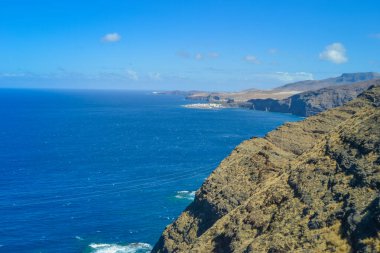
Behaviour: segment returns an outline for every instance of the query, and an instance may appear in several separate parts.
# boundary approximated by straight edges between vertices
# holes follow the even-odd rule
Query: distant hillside
[[[237,103],[245,102],[251,99],[267,99],[265,98],[282,99],[288,97],[295,94],[300,92],[284,91],[275,91],[269,90],[271,91],[255,90],[245,90],[247,91],[235,92],[195,92],[190,94],[185,98],[192,100],[201,100],[214,103],[232,103],[230,104]]]
[[[287,84],[283,86],[274,89],[274,91],[304,91],[315,90],[323,88],[332,86],[350,84],[358,82],[367,81],[376,79],[380,79],[380,73],[370,72],[364,72],[362,73],[345,73],[338,77],[331,78],[320,80],[310,80],[302,81],[294,83]]]
[[[202,100],[214,103],[221,103],[233,106],[239,106],[239,104],[247,102],[248,100],[257,99],[284,99],[299,93],[306,91],[316,90],[332,86],[338,86],[377,79],[380,79],[380,73],[366,72],[364,73],[347,73],[337,77],[320,80],[310,80],[287,84],[272,90],[265,90],[249,89],[238,92],[190,92],[187,97],[187,99],[198,100]]]
[[[301,116],[310,116],[334,107],[340,106],[357,97],[362,92],[372,85],[380,85],[380,79],[376,79],[374,80],[366,81],[347,85],[333,86],[316,90],[303,92],[281,100],[271,99],[253,99],[248,101],[252,109],[265,111],[289,113]],[[343,78],[339,80],[359,80],[355,79]]]

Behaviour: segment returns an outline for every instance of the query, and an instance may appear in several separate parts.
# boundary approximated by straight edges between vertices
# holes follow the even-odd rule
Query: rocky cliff
[[[276,112],[290,113],[301,116],[311,116],[328,109],[338,107],[355,98],[370,86],[380,84],[380,79],[373,80],[361,82],[348,85],[333,86],[316,90],[303,92],[281,100],[271,99],[252,99],[247,102],[251,104],[251,108],[257,110],[262,110]]]
[[[380,252],[380,87],[376,86],[363,93],[356,99],[341,107],[329,110],[296,123],[288,123],[271,132],[263,138],[253,138],[242,143],[230,154],[208,178],[197,192],[195,200],[180,216],[175,222],[167,227],[152,252],[267,252],[271,253],[288,252]]]

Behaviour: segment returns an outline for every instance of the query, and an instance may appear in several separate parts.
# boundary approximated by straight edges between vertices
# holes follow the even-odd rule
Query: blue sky
[[[82,1],[0,0],[0,87],[57,88],[78,88],[165,89],[236,90],[251,88],[268,89],[282,84],[305,79],[317,79],[339,75],[344,72],[380,71],[380,2],[376,0],[371,1],[329,0],[245,1],[241,0],[156,0]]]

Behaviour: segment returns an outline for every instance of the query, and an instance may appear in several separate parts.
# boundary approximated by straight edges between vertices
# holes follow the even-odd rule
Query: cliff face
[[[270,99],[256,99],[247,101],[252,104],[252,109],[259,110],[263,110],[277,112],[290,113],[301,116],[311,116],[331,108],[338,107],[355,98],[370,86],[380,84],[380,79],[362,82],[349,85],[337,86],[311,91],[308,91],[294,95],[288,98],[280,100]]]
[[[296,123],[287,123],[263,138],[253,138],[242,143],[229,155],[209,177],[197,192],[195,200],[174,223],[168,226],[155,246],[153,252],[311,252],[380,252],[380,85],[372,88],[344,106],[330,110]]]

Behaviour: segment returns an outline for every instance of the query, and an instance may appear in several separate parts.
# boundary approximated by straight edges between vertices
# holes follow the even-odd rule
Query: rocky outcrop
[[[349,85],[335,86],[312,91],[309,91],[294,95],[288,98],[280,100],[272,99],[255,99],[247,101],[252,104],[251,109],[275,112],[290,113],[301,116],[311,116],[326,110],[340,106],[353,99],[369,87],[373,85],[380,84],[380,79],[376,79],[369,81],[361,82]]]
[[[207,179],[197,192],[195,200],[180,216],[175,222],[167,227],[152,252],[270,252],[380,252],[380,86],[371,88],[356,99],[341,107],[330,110],[296,123],[287,123],[262,138],[253,138],[242,143],[231,153]]]

